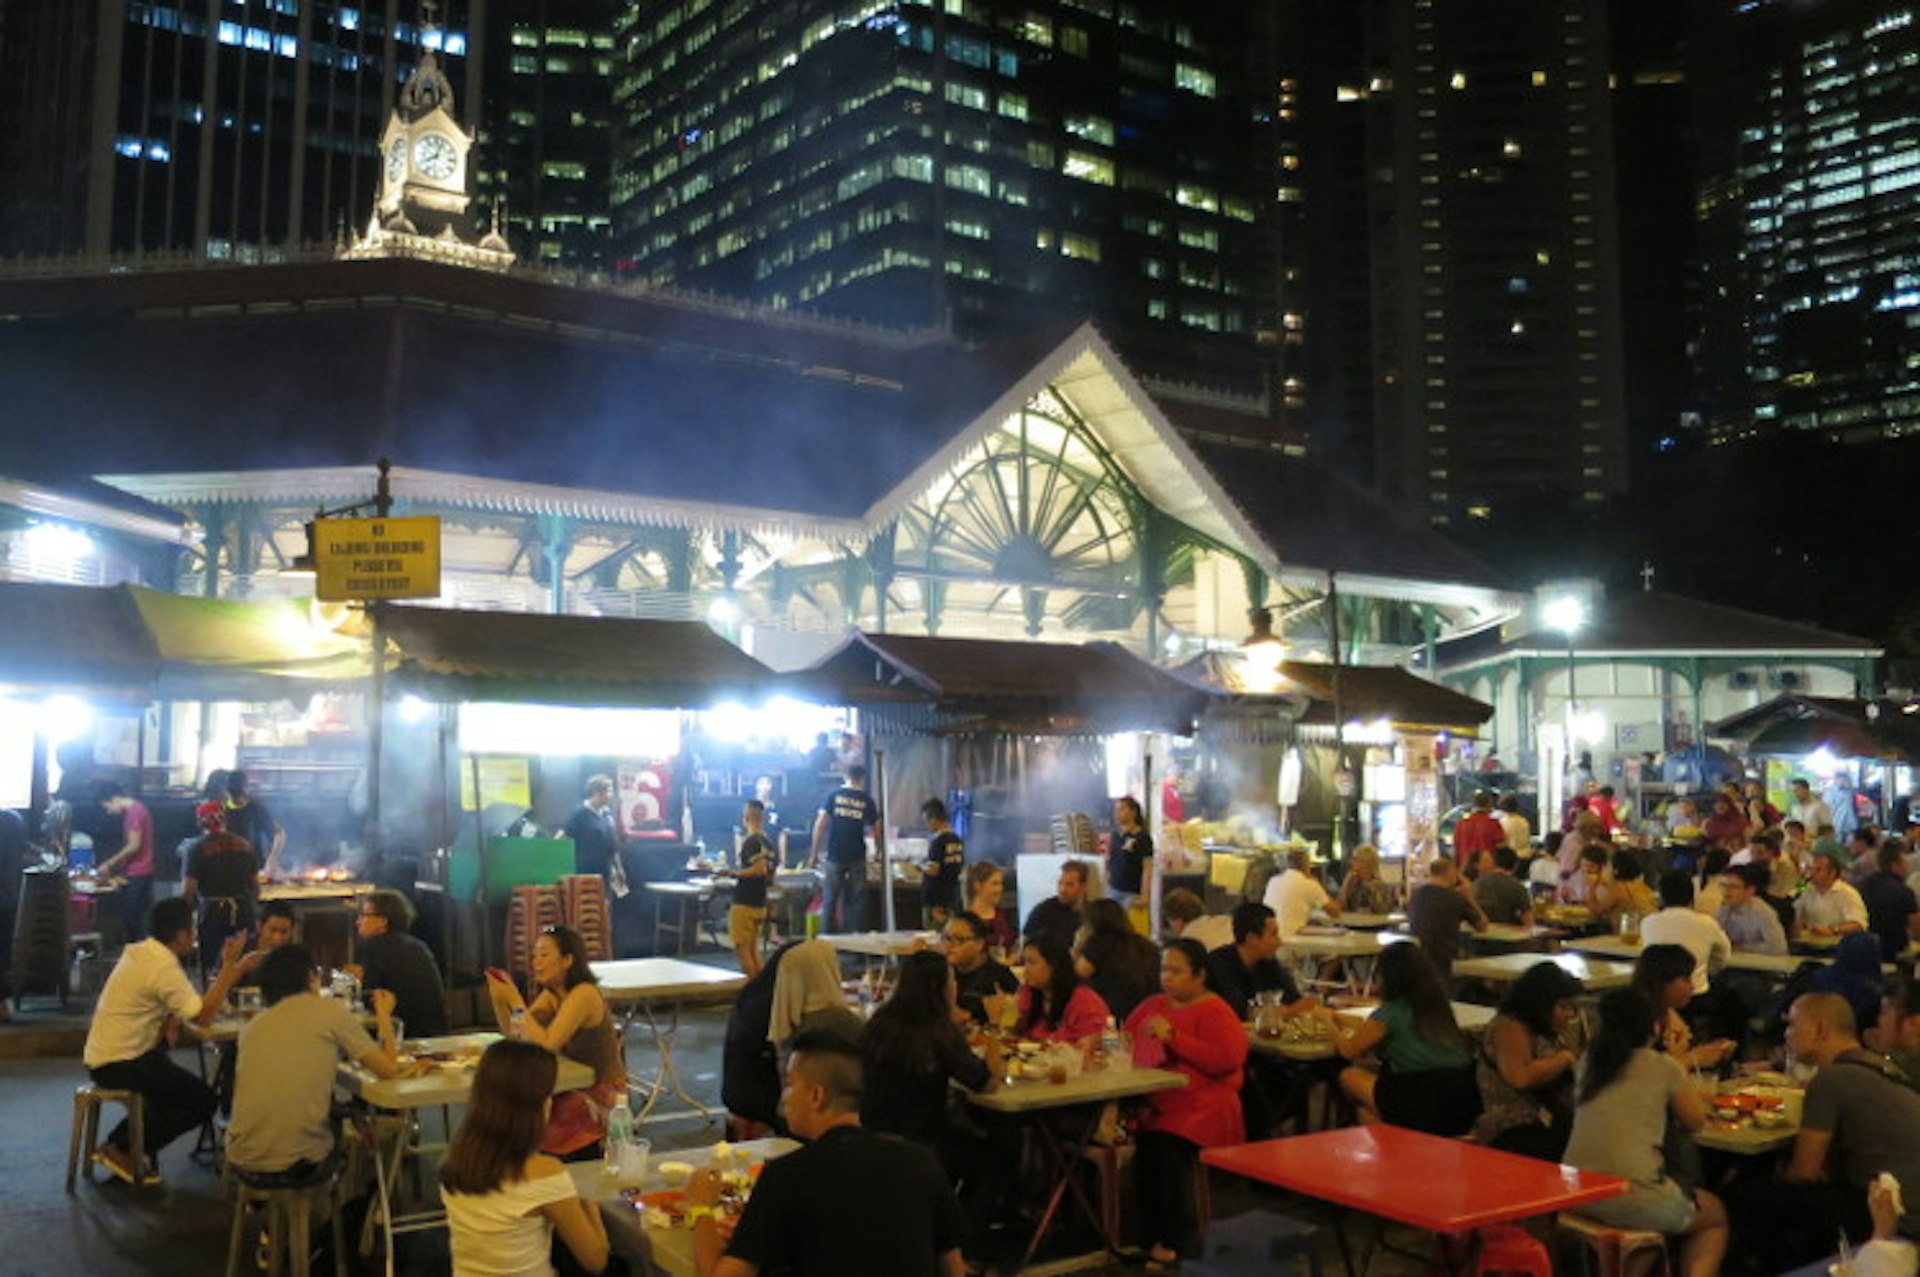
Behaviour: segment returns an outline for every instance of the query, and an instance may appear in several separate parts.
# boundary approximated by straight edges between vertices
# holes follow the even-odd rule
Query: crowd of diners
[[[1839,1232],[1908,1259],[1920,1216],[1868,1191],[1883,1170],[1920,1193],[1920,993],[1909,979],[1884,981],[1872,929],[1842,927],[1837,957],[1778,999],[1786,1053],[1810,1075],[1799,1134],[1778,1173],[1745,1174],[1716,1192],[1688,1135],[1705,1123],[1712,1076],[1770,1045],[1748,1031],[1759,1006],[1719,980],[1734,930],[1772,951],[1776,933],[1755,917],[1764,866],[1722,864],[1716,914],[1701,913],[1695,873],[1667,872],[1648,901],[1634,983],[1591,1002],[1563,968],[1543,961],[1506,986],[1484,1031],[1469,1035],[1455,1020],[1451,979],[1426,942],[1387,945],[1378,960],[1379,1004],[1363,1016],[1338,1014],[1303,992],[1280,960],[1281,920],[1267,904],[1248,900],[1216,918],[1188,892],[1167,894],[1163,943],[1141,936],[1124,898],[1089,898],[1087,866],[1072,860],[1018,929],[1003,910],[1004,871],[985,861],[971,866],[941,928],[941,948],[903,957],[890,995],[865,1019],[849,1007],[840,957],[825,941],[796,942],[771,954],[739,995],[726,1030],[722,1093],[740,1134],[793,1134],[804,1147],[769,1164],[730,1237],[708,1212],[720,1185],[704,1173],[688,1189],[700,1273],[963,1272],[985,1268],[994,1231],[1018,1223],[1025,1174],[1018,1125],[954,1101],[955,1094],[1005,1085],[1007,1049],[1020,1040],[1094,1050],[1122,1031],[1134,1066],[1174,1070],[1187,1082],[1128,1105],[1140,1207],[1132,1222],[1143,1267],[1169,1271],[1194,1250],[1193,1181],[1200,1150],[1286,1133],[1304,1120],[1315,1074],[1264,1051],[1250,1059],[1249,1017],[1256,1001],[1314,1021],[1337,1055],[1333,1080],[1356,1121],[1389,1123],[1626,1178],[1629,1192],[1583,1209],[1603,1222],[1669,1234],[1687,1274],[1774,1271],[1827,1254]],[[243,932],[224,939],[205,992],[195,990],[180,961],[200,944],[191,904],[169,899],[152,906],[148,938],[129,945],[103,991],[85,1053],[94,1081],[144,1095],[150,1154],[207,1121],[223,1098],[167,1058],[175,1024],[210,1024],[241,982],[258,983],[265,1008],[240,1031],[231,1074],[226,1157],[235,1171],[268,1183],[306,1183],[338,1166],[341,1143],[329,1098],[341,1059],[384,1077],[398,1068],[395,1023],[445,1026],[431,954],[405,934],[411,914],[396,893],[375,893],[361,910],[364,947],[372,1031],[340,999],[323,997],[313,957],[267,914],[251,949]],[[529,991],[495,974],[487,987],[504,1040],[487,1050],[440,1174],[457,1274],[599,1272],[616,1263],[602,1214],[579,1197],[565,1163],[601,1155],[608,1109],[628,1090],[616,1025],[577,934],[555,927],[537,942]],[[1488,922],[1479,881],[1514,868],[1495,848],[1470,881],[1443,857],[1420,890],[1460,896],[1426,908],[1454,932]],[[156,1173],[132,1161],[123,1124],[92,1155],[115,1176],[138,1184]],[[1340,894],[1353,908],[1376,904],[1377,863],[1362,855]],[[553,1094],[561,1056],[589,1066],[589,1087]],[[1615,892],[1638,879],[1609,860]]]

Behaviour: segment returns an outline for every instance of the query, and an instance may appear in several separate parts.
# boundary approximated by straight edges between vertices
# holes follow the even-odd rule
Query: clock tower
[[[380,182],[373,212],[363,235],[341,248],[339,256],[351,259],[400,256],[427,258],[484,269],[503,270],[513,263],[513,254],[497,223],[481,234],[470,216],[470,158],[475,136],[462,128],[454,115],[454,93],[435,52],[428,48],[403,86],[380,140]],[[434,30],[430,3],[423,4],[422,34]]]

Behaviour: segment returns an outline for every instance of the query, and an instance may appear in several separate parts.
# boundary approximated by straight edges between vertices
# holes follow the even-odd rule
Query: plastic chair
[[[1487,1277],[1513,1275],[1517,1277],[1553,1277],[1551,1255],[1545,1243],[1521,1227],[1509,1224],[1488,1226],[1476,1230],[1475,1241],[1477,1252],[1476,1277]]]
[[[77,1174],[84,1174],[89,1183],[94,1181],[91,1153],[99,1141],[98,1129],[101,1106],[109,1103],[120,1104],[127,1111],[129,1128],[129,1152],[134,1164],[136,1176],[142,1175],[149,1166],[145,1150],[145,1120],[143,1098],[138,1092],[95,1087],[89,1084],[76,1089],[73,1101],[73,1114],[65,1181],[65,1192],[74,1193]]]
[[[1648,1250],[1655,1252],[1658,1272],[1667,1277],[1673,1277],[1666,1235],[1657,1232],[1617,1228],[1578,1214],[1562,1213],[1556,1221],[1556,1240],[1564,1235],[1572,1237],[1582,1248],[1582,1271],[1597,1272],[1597,1277],[1622,1277],[1628,1258],[1638,1252]]]
[[[239,1277],[245,1245],[253,1230],[249,1225],[250,1216],[257,1211],[265,1213],[265,1250],[268,1272],[276,1277],[285,1270],[293,1277],[310,1277],[311,1204],[316,1194],[328,1196],[335,1275],[345,1277],[348,1271],[344,1231],[342,1181],[337,1164],[310,1182],[280,1184],[276,1176],[258,1180],[239,1168],[229,1167],[229,1173],[237,1188],[224,1277]]]

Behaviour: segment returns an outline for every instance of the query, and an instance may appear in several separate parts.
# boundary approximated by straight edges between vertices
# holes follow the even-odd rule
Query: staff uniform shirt
[[[735,879],[733,905],[743,908],[760,909],[767,906],[770,875],[775,859],[773,848],[763,833],[753,831],[744,838],[738,853],[738,868],[743,871],[759,866],[769,872]]]
[[[1920,902],[1903,878],[1895,874],[1877,870],[1860,884],[1860,893],[1868,913],[1869,927],[1879,939],[1884,961],[1894,961],[1905,953],[1912,939],[1908,925],[1913,914],[1920,911]]]
[[[1672,944],[1686,948],[1695,960],[1692,976],[1692,991],[1696,996],[1708,992],[1710,973],[1723,967],[1733,951],[1731,941],[1715,919],[1686,906],[1666,908],[1641,919],[1641,938],[1643,945]]]
[[[826,835],[828,861],[838,864],[864,864],[867,855],[865,841],[866,831],[878,823],[878,808],[874,800],[861,789],[844,786],[830,793],[821,810],[829,817]]]
[[[611,806],[596,811],[591,805],[582,803],[567,820],[562,832],[574,843],[575,869],[577,873],[605,876],[611,867],[616,845]]]
[[[754,1266],[760,1272],[789,1274],[793,1277],[845,1277],[852,1274],[886,1274],[890,1277],[938,1277],[941,1256],[960,1247],[967,1226],[947,1178],[931,1152],[902,1140],[855,1126],[837,1126],[787,1156],[768,1161],[725,1252]]]
[[[376,1044],[342,1000],[307,992],[283,999],[248,1022],[240,1033],[231,1124],[227,1134],[226,1153],[229,1163],[246,1170],[267,1173],[285,1171],[301,1161],[317,1164],[328,1158],[334,1143],[329,1117],[336,1069],[341,1058],[357,1061],[375,1052]]]
[[[1115,831],[1110,835],[1107,862],[1108,884],[1111,890],[1123,894],[1137,894],[1142,890],[1145,866],[1151,861],[1154,851],[1152,840],[1143,828],[1127,832]]]
[[[950,829],[943,829],[934,835],[929,846],[929,856],[923,875],[923,905],[927,908],[937,908],[953,912],[958,906],[960,882],[966,870],[965,843]]]
[[[241,805],[228,804],[225,813],[225,823],[229,832],[249,842],[263,858],[271,853],[274,838],[281,828],[268,807],[250,795],[248,801]]]
[[[123,836],[122,847],[137,832],[140,836],[139,849],[122,864],[120,872],[126,878],[152,877],[154,870],[154,828],[151,813],[147,807],[136,800],[130,802],[123,814],[122,830]]]
[[[1837,927],[1847,922],[1857,923],[1863,928],[1869,923],[1865,903],[1858,890],[1844,881],[1837,881],[1825,892],[1810,884],[1795,900],[1794,913],[1801,929],[1816,927]]]
[[[203,1005],[201,996],[192,987],[177,955],[159,939],[149,938],[127,946],[100,994],[83,1051],[83,1062],[90,1069],[135,1059],[159,1045],[161,1027],[168,1014],[184,1021],[198,1017]]]
[[[1262,900],[1275,914],[1283,941],[1306,926],[1314,909],[1323,908],[1330,902],[1330,897],[1319,881],[1301,870],[1290,868],[1269,881]]]

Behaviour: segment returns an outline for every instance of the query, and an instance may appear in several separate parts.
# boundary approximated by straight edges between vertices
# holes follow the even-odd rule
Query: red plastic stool
[[[1547,1245],[1521,1227],[1503,1224],[1487,1226],[1476,1231],[1477,1261],[1475,1272],[1477,1277],[1490,1277],[1495,1274],[1531,1277],[1553,1277],[1551,1258]]]

